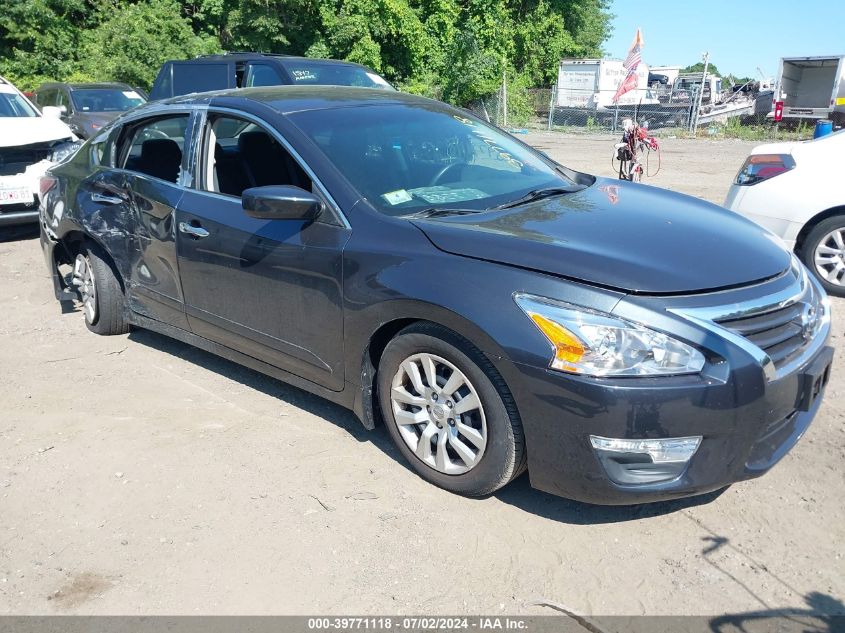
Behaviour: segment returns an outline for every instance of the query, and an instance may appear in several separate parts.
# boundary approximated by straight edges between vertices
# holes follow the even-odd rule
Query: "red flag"
[[[616,103],[621,96],[630,91],[638,88],[639,79],[635,69],[631,69],[628,73],[617,90],[613,98],[613,102]]]

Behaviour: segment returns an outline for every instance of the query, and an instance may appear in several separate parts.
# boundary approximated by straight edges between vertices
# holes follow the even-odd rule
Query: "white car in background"
[[[819,279],[829,294],[845,297],[845,129],[810,141],[766,144],[754,148],[737,175],[725,201],[725,206],[766,228],[781,238]]]
[[[81,144],[66,124],[59,119],[61,113],[58,108],[46,108],[41,112],[11,83],[0,77],[0,227],[38,221],[39,187],[40,178],[48,168],[72,155]]]

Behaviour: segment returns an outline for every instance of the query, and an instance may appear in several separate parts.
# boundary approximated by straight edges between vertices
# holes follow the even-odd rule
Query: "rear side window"
[[[181,172],[182,159],[185,146],[185,138],[189,117],[188,113],[178,115],[145,120],[131,127],[124,132],[119,152],[120,160],[119,165],[127,169],[173,183],[178,183]]]
[[[266,64],[251,64],[248,66],[246,87],[269,86],[279,85],[283,83],[276,69]]]
[[[173,64],[173,96],[205,91],[225,89],[234,86],[234,65],[227,63],[190,63],[186,64]]]

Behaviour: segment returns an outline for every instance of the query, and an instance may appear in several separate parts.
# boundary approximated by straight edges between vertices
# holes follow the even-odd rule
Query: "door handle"
[[[185,222],[180,222],[178,226],[179,226],[179,231],[186,234],[198,239],[208,237],[210,233],[205,229],[199,226],[194,226]]]
[[[119,197],[96,192],[91,194],[91,199],[93,202],[112,205],[121,204],[125,202],[124,198]]]

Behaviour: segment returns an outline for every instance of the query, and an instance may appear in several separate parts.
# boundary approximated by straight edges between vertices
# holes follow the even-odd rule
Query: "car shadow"
[[[358,442],[371,442],[401,464],[400,454],[395,449],[386,433],[380,428],[375,432],[367,431],[351,411],[326,399],[191,345],[152,331],[133,327],[129,335],[129,340],[177,357],[298,408],[335,425],[344,430]]]
[[[414,476],[418,476],[394,445],[382,424],[372,431],[367,431],[352,412],[323,398],[201,349],[149,330],[133,328],[129,336],[130,340],[197,365],[243,385],[294,406],[341,428],[358,442],[370,442]],[[495,493],[491,497],[529,513],[562,523],[582,525],[625,522],[667,514],[710,502],[719,496],[724,490],[685,499],[629,506],[600,506],[569,500],[532,489],[526,473]]]
[[[580,502],[563,498],[531,488],[528,474],[526,473],[492,496],[503,502],[529,513],[562,523],[576,525],[589,525],[626,522],[669,514],[688,508],[710,503],[723,494],[726,488],[697,496],[668,501],[619,506],[604,506]]]

